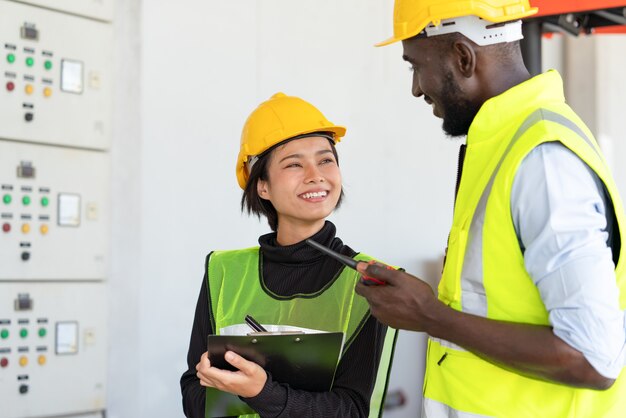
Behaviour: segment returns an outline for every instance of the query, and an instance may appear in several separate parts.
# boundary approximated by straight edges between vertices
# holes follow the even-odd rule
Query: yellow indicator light
[[[52,89],[49,87],[45,87],[43,93],[45,97],[50,97],[52,94]]]
[[[34,87],[30,84],[26,84],[25,87],[25,93],[29,95],[33,93],[34,89]]]
[[[29,233],[30,231],[30,225],[28,223],[24,223],[21,228],[21,231],[25,234]]]
[[[19,362],[20,366],[25,367],[27,364],[28,366],[28,358],[25,356],[21,356],[19,360]]]
[[[38,358],[38,364],[43,366],[44,365],[45,365],[47,360],[45,356],[46,355],[39,355]]]
[[[40,231],[42,235],[46,235],[49,231],[49,229],[48,225],[44,224],[40,226]]]

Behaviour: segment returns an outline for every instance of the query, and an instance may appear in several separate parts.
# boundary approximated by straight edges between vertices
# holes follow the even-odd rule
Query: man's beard
[[[460,87],[455,80],[451,71],[447,70],[445,76],[445,83],[441,95],[441,103],[445,103],[444,115],[442,128],[447,135],[452,137],[463,136],[467,135],[470,126],[479,109],[469,100],[463,97]]]

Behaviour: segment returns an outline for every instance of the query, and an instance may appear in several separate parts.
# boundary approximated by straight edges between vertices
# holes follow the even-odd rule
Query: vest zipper
[[[458,192],[459,188],[463,169],[464,160],[465,158],[467,145],[466,144],[462,144],[459,149],[458,161],[457,170],[457,174],[455,190],[455,203]]]

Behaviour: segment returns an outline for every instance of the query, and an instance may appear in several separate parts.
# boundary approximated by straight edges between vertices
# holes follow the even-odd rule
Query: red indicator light
[[[6,83],[6,89],[9,91],[13,91],[15,88],[15,84],[12,82],[10,81]]]

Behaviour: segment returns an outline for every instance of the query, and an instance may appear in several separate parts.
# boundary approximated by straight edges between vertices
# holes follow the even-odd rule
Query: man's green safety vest
[[[560,76],[553,70],[526,82],[486,102],[481,109],[470,129],[463,174],[456,202],[445,267],[439,287],[439,299],[456,310],[480,315],[490,319],[549,326],[549,317],[538,290],[525,268],[524,261],[511,215],[511,191],[517,169],[529,152],[542,143],[558,141],[575,153],[599,176],[609,194],[615,211],[620,237],[625,236],[623,207],[611,174],[590,131],[565,103]],[[523,418],[534,417],[557,418],[626,417],[626,374],[624,370],[611,388],[605,391],[583,389],[532,379],[499,367],[449,342],[430,338],[429,343],[426,376],[424,386],[425,405],[444,412],[442,416],[501,417]],[[624,246],[622,244],[615,272],[622,310],[626,308],[626,291]],[[468,262],[468,257],[475,257],[472,263],[478,263],[483,274],[470,285],[464,283],[463,265]],[[473,249],[467,250],[469,239]]]
[[[211,326],[217,335],[230,331],[247,328],[243,318],[249,314],[262,324],[322,331],[344,333],[343,356],[370,316],[369,306],[366,300],[354,292],[354,288],[360,276],[357,272],[347,268],[342,269],[336,278],[315,294],[301,294],[284,297],[273,293],[265,287],[260,274],[263,268],[259,256],[259,247],[240,250],[213,252],[208,259],[207,274]],[[378,368],[377,378],[370,402],[370,417],[380,417],[389,375],[397,331],[388,327],[382,354]],[[207,412],[212,399],[212,390],[207,390]],[[361,254],[354,257],[360,261],[370,261],[370,257]],[[257,414],[239,416],[258,417]]]

